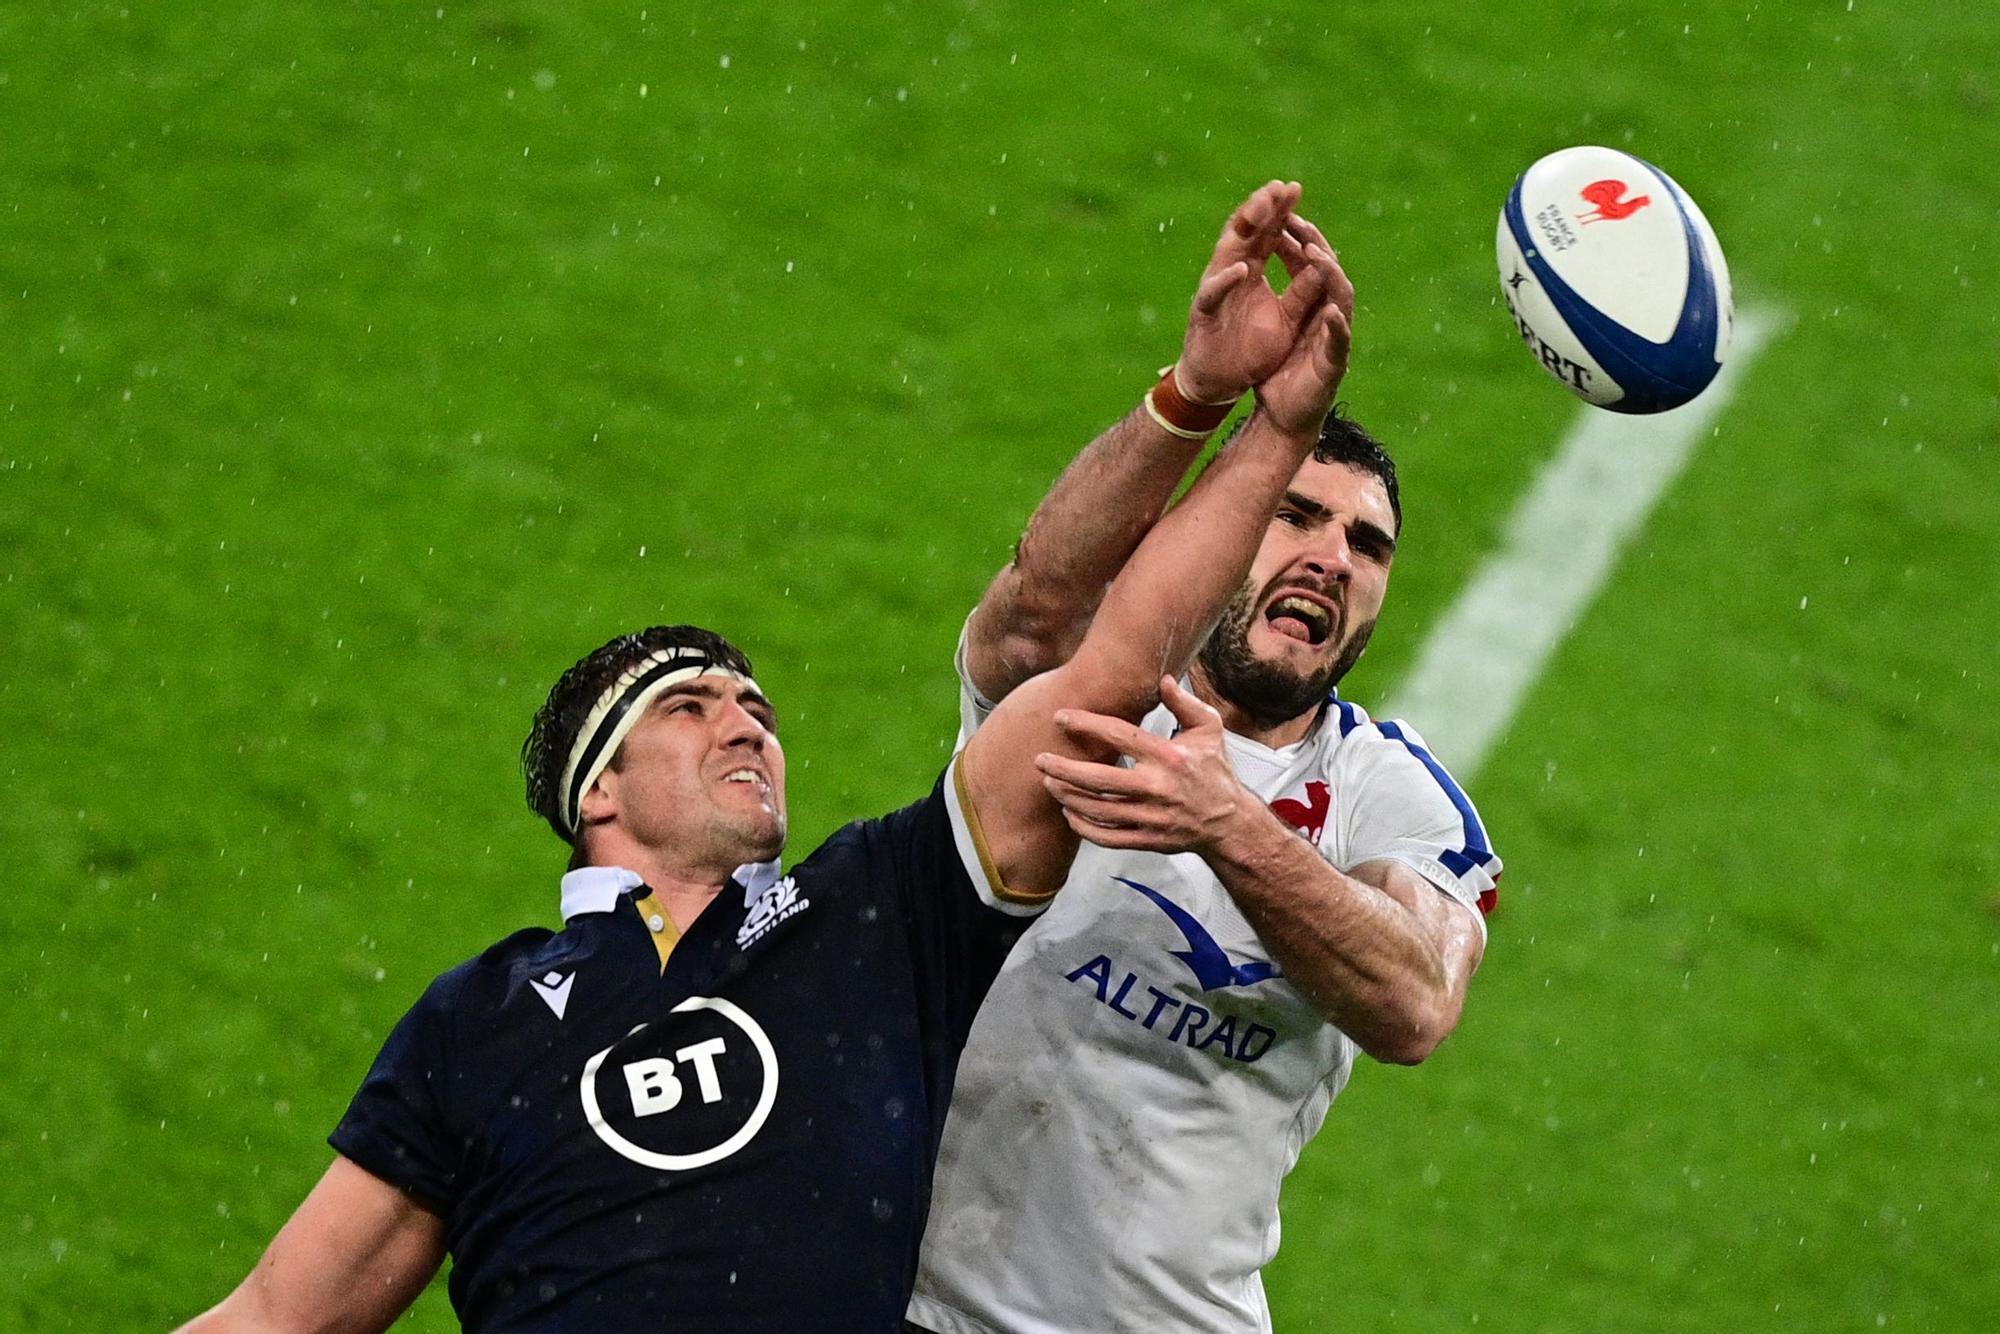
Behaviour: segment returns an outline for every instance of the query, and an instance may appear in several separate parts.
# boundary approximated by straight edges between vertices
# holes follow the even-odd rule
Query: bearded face
[[[1220,700],[1238,708],[1259,728],[1273,728],[1312,713],[1363,655],[1380,611],[1395,546],[1395,521],[1385,488],[1375,476],[1344,464],[1308,460],[1296,475],[1265,536],[1245,583],[1232,599],[1198,657],[1199,672]]]
[[[1281,631],[1287,634],[1313,634],[1312,624],[1296,606],[1269,607],[1285,599],[1260,598],[1258,589],[1247,580],[1225,609],[1221,619],[1199,654],[1199,666],[1214,690],[1263,726],[1274,726],[1316,709],[1363,655],[1376,623],[1374,616],[1349,628],[1344,607],[1336,605],[1324,629],[1322,643],[1332,643],[1332,652],[1316,665],[1300,662],[1290,656],[1260,657],[1251,645],[1251,627],[1259,618],[1260,603],[1299,628]]]

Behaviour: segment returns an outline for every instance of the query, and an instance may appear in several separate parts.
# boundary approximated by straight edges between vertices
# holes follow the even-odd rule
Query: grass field
[[[954,728],[949,651],[960,620],[1062,462],[1172,359],[1191,282],[1227,208],[1264,178],[1297,177],[1362,292],[1349,401],[1401,457],[1409,520],[1388,614],[1351,693],[1370,701],[1392,686],[1574,411],[1515,343],[1492,273],[1493,214],[1517,170],[1555,146],[1604,141],[1666,165],[1701,201],[1727,246],[1739,294],[1793,318],[1558,654],[1473,790],[1510,870],[1463,1029],[1423,1068],[1364,1068],[1287,1187],[1285,1248],[1269,1276],[1280,1329],[1987,1329],[1999,1309],[2000,683],[1992,658],[2000,556],[1999,29],[1986,5],[1797,0],[1492,7],[834,3],[824,6],[205,4],[0,7],[0,628],[0,845],[5,851],[0,1328],[162,1329],[224,1293],[325,1166],[327,1133],[388,1028],[430,977],[523,923],[552,923],[561,850],[522,805],[513,758],[531,711],[559,667],[619,629],[666,619],[708,622],[745,643],[786,718],[796,850],[929,784]],[[452,1327],[440,1283],[408,1327]]]

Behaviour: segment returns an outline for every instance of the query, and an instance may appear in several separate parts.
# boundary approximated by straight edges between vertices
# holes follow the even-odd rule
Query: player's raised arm
[[[441,1264],[445,1253],[443,1221],[396,1188],[343,1157],[338,1158],[280,1231],[248,1277],[223,1302],[181,1328],[180,1334],[371,1334],[388,1328],[421,1292]]]
[[[1312,448],[1347,367],[1354,290],[1330,252],[1314,243],[1306,254],[1318,298],[1284,361],[1259,386],[1258,406],[1244,428],[1177,506],[1157,521],[1113,582],[1075,654],[1067,663],[1017,688],[969,743],[960,763],[959,779],[998,880],[1015,896],[1050,895],[1062,884],[1078,842],[1034,766],[1041,751],[1103,759],[1059,725],[1058,710],[1076,708],[1136,721],[1157,704],[1160,677],[1182,672],[1242,580],[1285,487]],[[1249,261],[1235,261],[1205,275],[1195,301],[1197,319],[1205,309],[1225,315],[1254,276]]]
[[[1092,442],[1070,465],[1032,516],[1012,560],[992,581],[968,622],[964,667],[972,686],[986,701],[998,701],[1026,679],[1066,662],[1078,648],[1108,585],[1164,510],[1187,468],[1242,395],[1282,364],[1321,297],[1320,275],[1307,260],[1307,248],[1322,239],[1291,212],[1301,193],[1296,183],[1273,181],[1254,192],[1231,216],[1202,275],[1180,357],[1139,405]],[[1264,277],[1265,262],[1275,253],[1293,280],[1281,296]]]

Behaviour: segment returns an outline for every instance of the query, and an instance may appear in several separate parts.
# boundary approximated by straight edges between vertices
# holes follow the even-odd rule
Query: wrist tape
[[[1203,439],[1214,432],[1227,419],[1239,400],[1237,396],[1220,403],[1204,403],[1191,399],[1183,392],[1178,379],[1176,365],[1163,369],[1160,380],[1147,394],[1144,401],[1147,412],[1161,428],[1178,437],[1191,440]]]

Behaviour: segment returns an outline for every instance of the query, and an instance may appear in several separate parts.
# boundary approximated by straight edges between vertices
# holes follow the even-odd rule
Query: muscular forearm
[[[1108,585],[1162,513],[1186,469],[1204,444],[1165,431],[1141,405],[1100,435],[1070,465],[1032,516],[1012,562],[997,575],[973,614],[968,631],[966,668],[976,689],[995,703],[1024,681],[1067,660],[1079,645]]]
[[[1064,882],[1077,840],[1040,780],[1033,761],[1038,753],[1091,754],[1063,729],[1058,710],[1080,710],[1135,722],[1157,705],[1161,680],[1183,671],[1249,567],[1258,540],[1288,482],[1318,434],[1286,431],[1259,409],[1182,502],[1156,522],[1114,582],[1074,657],[1061,667],[1023,684],[972,739],[964,756],[967,782],[981,813],[994,863],[1012,892],[1031,895],[1053,892]]]
[[[1159,677],[1179,675],[1190,662],[1228,600],[1246,576],[1260,538],[1286,486],[1317,441],[1317,422],[1309,430],[1284,428],[1260,407],[1191,489],[1187,497],[1158,520],[1111,585],[1075,657],[1095,691],[1081,691],[1066,703],[1135,720],[1156,703]]]
[[[1329,1020],[1378,1060],[1409,1064],[1423,1060],[1456,1025],[1479,944],[1470,918],[1407,868],[1379,862],[1358,870],[1382,885],[1337,871],[1308,843],[1261,807],[1243,814],[1233,835],[1203,855],[1292,982]]]
[[[422,1291],[445,1257],[445,1223],[394,1186],[339,1156],[282,1229],[244,1282],[222,1303],[183,1327],[181,1334],[365,1334],[387,1329]]]
[[[1285,488],[1312,448],[1347,365],[1353,289],[1316,233],[1291,213],[1299,187],[1275,180],[1253,194],[1227,223],[1191,304],[1183,357],[1215,364],[1178,393],[1191,400],[1221,401],[1220,389],[1258,387],[1258,406],[1242,432],[1195,484],[1184,501],[1153,522],[1110,585],[1073,656],[1016,689],[966,746],[959,772],[970,811],[978,814],[994,871],[1015,894],[1052,894],[1067,876],[1078,838],[1035,767],[1037,756],[1076,757],[1102,752],[1065,728],[1074,711],[1136,722],[1159,702],[1162,681],[1182,672],[1246,575]],[[1274,253],[1296,277],[1281,298],[1273,293],[1262,272]],[[1188,430],[1212,420],[1169,402]]]

